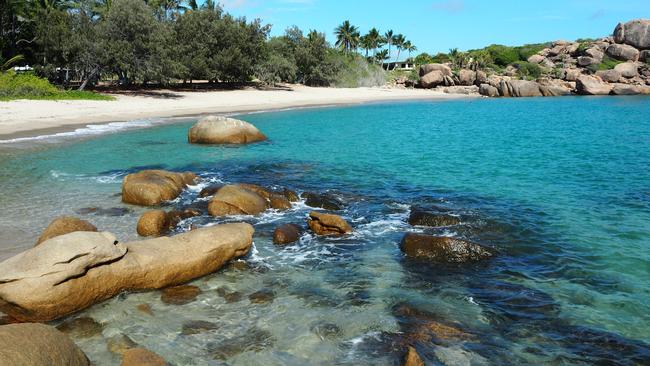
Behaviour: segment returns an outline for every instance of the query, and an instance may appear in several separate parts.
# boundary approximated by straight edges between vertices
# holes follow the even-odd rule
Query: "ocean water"
[[[429,365],[611,364],[632,365],[650,364],[650,99],[642,97],[572,97],[568,98],[484,99],[436,102],[405,102],[271,112],[238,116],[260,128],[271,139],[267,142],[239,147],[194,146],[186,143],[187,130],[197,118],[141,121],[45,138],[0,143],[0,184],[0,259],[29,248],[52,218],[63,213],[79,216],[125,241],[138,239],[134,228],[143,208],[121,204],[119,194],[122,177],[145,167],[197,172],[203,180],[165,207],[183,207],[197,202],[200,189],[214,183],[242,182],[338,195],[345,205],[340,213],[354,226],[355,233],[345,238],[319,238],[306,233],[298,244],[284,248],[272,245],[273,228],[284,222],[304,223],[310,208],[297,202],[291,211],[219,220],[203,216],[184,221],[179,230],[227,221],[246,221],[255,225],[254,249],[248,258],[192,283],[203,290],[195,301],[181,306],[161,303],[159,291],[124,294],[62,320],[93,318],[95,332],[72,331],[70,335],[97,365],[118,365],[121,357],[109,350],[117,337],[125,337],[179,365],[398,365],[407,344],[413,344]],[[423,232],[462,237],[496,248],[500,255],[480,264],[434,265],[405,259],[398,247],[405,232]],[[439,207],[461,217],[461,225],[434,229],[408,226],[407,219],[412,205]],[[248,295],[261,290],[273,292],[273,302],[260,304],[249,301]],[[413,334],[424,319],[438,325],[426,336]],[[187,331],[196,320],[214,324]],[[104,209],[93,213],[78,211],[89,206]],[[140,304],[148,304],[150,312],[138,310]]]

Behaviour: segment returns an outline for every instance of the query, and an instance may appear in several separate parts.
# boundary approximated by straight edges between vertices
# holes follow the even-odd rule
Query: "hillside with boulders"
[[[430,63],[420,66],[417,86],[423,88],[441,88],[450,93],[477,93],[489,97],[519,97],[578,95],[627,95],[650,94],[650,19],[638,19],[617,25],[612,35],[598,40],[558,41],[542,45],[530,45],[524,50],[535,52],[529,56],[522,52],[523,46],[516,49],[503,46],[491,46],[482,50],[468,51],[465,63],[450,62]],[[513,61],[500,68],[497,62],[487,63],[482,60],[483,56],[508,60],[513,50],[519,53],[512,57]],[[527,58],[521,60],[522,54]]]

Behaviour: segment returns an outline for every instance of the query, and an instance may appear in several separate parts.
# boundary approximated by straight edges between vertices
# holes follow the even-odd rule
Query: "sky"
[[[481,48],[491,44],[517,45],[550,41],[562,39],[568,40],[603,37],[611,34],[617,23],[639,18],[650,18],[650,0],[373,0],[219,0],[225,10],[234,15],[262,19],[264,23],[273,25],[271,35],[281,35],[287,27],[296,25],[305,31],[312,29],[324,32],[331,43],[334,39],[333,32],[336,26],[346,20],[359,27],[362,34],[375,26],[382,32],[391,29],[396,33],[402,33],[418,47],[418,52],[434,53],[447,51],[452,48],[463,50]]]

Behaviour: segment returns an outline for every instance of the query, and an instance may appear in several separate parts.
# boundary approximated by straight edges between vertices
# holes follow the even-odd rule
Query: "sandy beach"
[[[466,98],[466,95],[446,94],[440,91],[412,89],[366,88],[315,88],[295,85],[286,90],[259,90],[251,88],[242,90],[183,92],[164,90],[134,95],[116,95],[116,101],[67,100],[63,101],[21,100],[0,103],[0,139],[7,139],[32,136],[69,130],[90,124],[103,123],[158,117],[173,117],[204,114],[241,112],[299,107],[363,103],[379,101],[429,99],[449,99]]]

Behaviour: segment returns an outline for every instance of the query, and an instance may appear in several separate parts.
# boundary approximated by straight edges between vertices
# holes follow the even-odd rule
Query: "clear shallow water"
[[[471,336],[417,342],[417,348],[433,364],[650,364],[650,120],[649,98],[578,98],[514,99],[396,103],[244,115],[242,119],[252,122],[270,137],[270,142],[236,148],[191,146],[186,143],[186,131],[193,121],[97,137],[83,141],[52,143],[35,148],[3,147],[0,175],[2,215],[0,219],[0,256],[5,257],[31,246],[50,218],[86,207],[130,208],[126,216],[86,215],[81,216],[125,240],[136,239],[135,223],[144,209],[120,204],[120,180],[130,172],[149,167],[194,171],[205,179],[171,205],[180,207],[194,202],[201,187],[214,182],[248,182],[303,191],[335,191],[347,203],[342,215],[354,224],[356,234],[344,239],[324,239],[305,235],[299,245],[283,249],[271,244],[272,229],[283,222],[303,222],[309,209],[300,203],[287,213],[269,213],[257,218],[241,218],[256,225],[255,248],[244,270],[233,266],[193,282],[204,291],[194,303],[178,306],[162,304],[159,292],[126,294],[82,312],[76,317],[91,317],[104,325],[100,333],[86,338],[72,335],[97,364],[119,364],[119,358],[107,350],[107,339],[121,333],[177,364],[323,364],[395,364],[399,359],[406,319],[396,309],[404,302]],[[427,231],[464,237],[497,247],[501,254],[491,262],[457,267],[424,265],[403,259],[397,246],[405,231],[422,231],[405,223],[412,204],[438,204],[462,216],[462,226]],[[181,331],[184,323],[195,320],[213,321],[219,328],[185,336]],[[251,304],[247,295],[262,289],[275,291],[273,303]],[[238,301],[228,302],[219,294],[226,288],[241,295]],[[153,316],[136,309],[141,302],[151,305]],[[200,226],[216,222],[210,217],[191,219]]]

